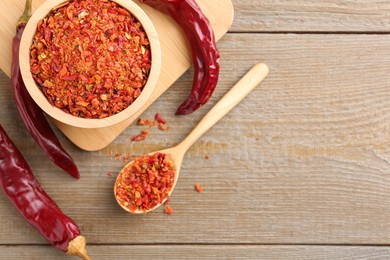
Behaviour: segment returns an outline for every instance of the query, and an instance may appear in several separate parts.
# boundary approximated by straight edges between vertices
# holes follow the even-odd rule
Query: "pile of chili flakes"
[[[66,112],[78,117],[89,118],[104,118],[115,114],[127,108],[141,93],[147,81],[151,65],[151,54],[149,41],[146,34],[139,21],[125,9],[108,0],[74,0],[54,9],[43,19],[38,23],[37,30],[30,48],[30,64],[33,77],[50,103]]]
[[[152,155],[146,155],[134,159],[132,163],[125,167],[120,174],[116,186],[116,197],[118,202],[123,206],[127,208],[133,213],[137,210],[146,211],[153,208],[168,198],[169,194],[173,187],[175,175],[175,170],[173,162],[169,157],[169,155],[162,153],[156,153]]]

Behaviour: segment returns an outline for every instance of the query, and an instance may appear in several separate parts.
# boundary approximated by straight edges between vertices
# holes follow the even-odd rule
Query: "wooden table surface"
[[[46,157],[24,128],[13,103],[8,77],[0,71],[0,122],[26,158],[42,185],[63,210],[77,222],[88,241],[88,250],[93,259],[373,259],[390,259],[390,8],[390,2],[375,0],[370,1],[356,0],[347,1],[281,0],[233,0],[235,11],[234,22],[229,32],[218,44],[221,55],[221,73],[220,82],[211,101],[192,115],[177,117],[174,112],[190,91],[193,71],[189,70],[140,117],[152,119],[158,111],[167,119],[170,129],[164,132],[152,127],[148,140],[133,143],[130,138],[144,128],[133,124],[105,149],[95,152],[86,152],[76,147],[55,127],[62,143],[78,164],[82,178],[77,182],[54,166]],[[138,155],[175,144],[182,140],[220,97],[253,65],[259,62],[267,63],[271,70],[268,78],[251,94],[199,140],[185,156],[178,185],[171,198],[172,215],[166,215],[161,208],[149,214],[137,216],[128,215],[116,204],[112,191],[116,173],[125,163],[109,153],[129,153]],[[0,193],[0,259],[71,259],[47,243],[22,219],[4,196]],[[203,184],[204,192],[200,194],[194,190],[195,183]]]

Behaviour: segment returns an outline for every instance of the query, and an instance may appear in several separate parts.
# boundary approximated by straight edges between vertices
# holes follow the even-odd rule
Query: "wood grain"
[[[77,148],[55,127],[62,143],[77,162],[82,176],[80,181],[75,181],[52,165],[24,129],[14,106],[7,76],[0,72],[0,122],[20,149],[45,189],[80,226],[89,243],[89,251],[95,259],[195,259],[385,259],[389,259],[390,209],[389,175],[390,157],[390,87],[390,35],[373,33],[388,30],[387,15],[389,7],[386,1],[284,1],[233,1],[236,13],[232,31],[219,42],[222,66],[220,83],[211,101],[194,114],[184,117],[175,117],[174,112],[191,89],[192,69],[185,74],[140,116],[151,119],[159,111],[168,121],[169,130],[164,132],[154,127],[145,142],[131,142],[130,137],[139,133],[144,127],[131,125],[109,147],[97,152],[86,152]],[[111,195],[116,173],[125,163],[114,159],[115,153],[130,153],[137,155],[175,145],[182,140],[223,94],[256,62],[268,63],[270,74],[262,84],[196,143],[185,156],[179,182],[171,198],[174,215],[164,215],[161,210],[137,217],[126,215]],[[0,192],[0,259],[70,259],[50,246],[24,222]],[[299,33],[289,34],[274,32],[297,31],[331,32],[322,34]],[[204,192],[199,194],[193,189],[196,183],[203,184]],[[371,34],[353,34],[365,31]]]
[[[91,256],[94,260],[119,259],[117,260],[138,259],[143,259],[147,260],[156,259],[243,259],[244,254],[246,259],[287,259],[291,260],[312,259],[320,260],[335,259],[387,259],[390,253],[390,247],[368,247],[346,246],[267,246],[245,245],[168,245],[148,245],[118,246],[103,245],[99,246],[88,246],[92,252]],[[57,252],[55,248],[44,246],[2,246],[0,249],[1,253],[0,258],[6,260],[10,259],[17,260],[27,259],[34,260],[52,260],[54,255],[56,260],[68,260],[73,258]]]
[[[252,0],[232,0],[236,11],[235,20],[230,32],[350,32],[382,32],[388,33],[390,30],[390,2],[379,0],[356,0],[352,1],[338,0],[317,1],[315,0],[264,0],[260,1]]]
[[[342,0],[319,1],[311,0],[280,0],[276,1],[272,0],[265,0],[261,1],[251,0],[232,0],[236,12],[234,22],[230,30],[232,32],[390,32],[390,3],[386,1],[376,0],[369,1],[361,0],[348,1]],[[0,10],[0,17],[10,17],[13,19],[4,19],[0,25],[0,34],[13,35],[14,31],[13,27],[23,10],[24,2],[20,0],[9,2],[10,4],[4,5]],[[0,44],[2,47],[0,50],[0,66],[7,75],[10,75],[11,48],[9,37],[0,37]],[[43,0],[33,0],[33,10],[43,2]]]
[[[138,126],[131,126],[107,148],[97,152],[83,152],[72,145],[60,134],[61,140],[79,165],[82,178],[77,183],[50,164],[22,127],[19,119],[8,115],[16,114],[5,74],[1,78],[0,117],[5,128],[21,149],[47,191],[78,223],[90,243],[129,244],[139,243],[158,244],[164,243],[209,244],[261,243],[296,244],[348,244],[363,245],[389,244],[390,193],[388,172],[390,159],[389,138],[390,134],[389,97],[389,35],[319,35],[229,34],[219,43],[222,57],[235,57],[222,59],[223,76],[212,100],[196,113],[186,117],[174,117],[174,111],[189,90],[192,80],[191,72],[187,73],[143,114],[142,118],[152,118],[157,111],[163,114],[171,128],[166,133],[151,127],[151,134],[145,142],[131,142],[130,137],[145,128]],[[128,152],[137,155],[171,146],[179,142],[222,95],[257,61],[264,61],[270,66],[268,79],[191,147],[184,160],[179,182],[171,198],[174,215],[168,216],[159,211],[140,216],[128,216],[119,207],[111,194],[115,177],[106,176],[108,172],[117,172],[125,163],[114,160],[110,154]],[[4,197],[0,197],[5,202],[0,204],[0,244],[40,244],[45,243],[15,212]],[[192,187],[197,183],[203,184],[205,191],[199,195]]]

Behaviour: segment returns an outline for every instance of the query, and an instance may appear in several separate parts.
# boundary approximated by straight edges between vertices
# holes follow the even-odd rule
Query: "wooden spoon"
[[[169,197],[173,190],[177,182],[184,155],[190,146],[193,144],[208,130],[224,116],[255,88],[268,74],[268,67],[264,64],[257,64],[233,87],[222,98],[205,116],[185,139],[180,143],[174,147],[150,153],[149,156],[157,152],[169,155],[174,164],[176,172],[175,173],[174,183],[172,188],[169,192]],[[135,212],[131,212],[128,208],[121,204],[118,200],[116,191],[117,183],[121,174],[124,170],[122,169],[117,178],[114,188],[114,193],[119,205],[128,212],[139,214],[148,212],[160,206],[165,200],[160,204],[158,204],[153,208],[145,210],[136,210]],[[124,167],[124,169],[134,162],[132,161]]]

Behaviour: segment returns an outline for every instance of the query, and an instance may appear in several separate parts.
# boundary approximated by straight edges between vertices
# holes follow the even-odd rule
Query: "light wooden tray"
[[[72,142],[83,150],[92,151],[100,150],[110,144],[125,129],[133,122],[163,93],[192,65],[191,52],[183,33],[176,23],[167,16],[142,3],[136,2],[141,6],[150,17],[159,35],[162,52],[162,65],[160,77],[156,87],[150,98],[142,108],[138,112],[128,119],[116,125],[108,127],[95,129],[78,128],[67,125],[53,119],[54,122],[59,128]],[[10,72],[11,58],[9,55],[11,52],[11,42],[15,32],[15,22],[22,13],[24,4],[24,0],[13,1],[11,0],[6,0],[2,8],[2,16],[5,21],[0,27],[1,46],[8,46],[0,50],[1,57],[8,57],[5,59],[0,59],[0,67],[8,76]],[[233,21],[234,10],[231,0],[220,0],[216,1],[198,0],[199,5],[212,24],[217,41],[227,32]],[[34,7],[43,2],[43,0],[34,0]]]

